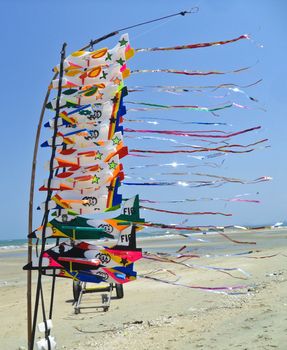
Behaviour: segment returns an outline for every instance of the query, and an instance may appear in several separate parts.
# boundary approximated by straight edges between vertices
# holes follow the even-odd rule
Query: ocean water
[[[28,240],[26,239],[8,239],[4,240],[0,240],[0,252],[12,250],[22,250],[28,247]],[[144,239],[153,238],[164,237],[168,237],[170,233],[169,231],[166,232],[161,230],[161,231],[144,232],[139,232],[138,234],[138,238],[146,238]],[[48,241],[48,245],[49,243],[53,244],[54,240],[51,240],[51,242]]]
[[[258,249],[286,247],[287,245],[287,228],[284,228],[272,230],[264,230],[260,232],[252,232],[238,231],[240,232],[224,231],[228,236],[237,238],[240,241],[255,241],[257,245],[241,244],[237,244],[224,239],[221,235],[216,232],[210,232],[202,233],[196,232],[192,233],[183,231],[177,232],[173,230],[168,231],[164,230],[155,230],[139,231],[137,234],[138,242],[138,246],[144,249],[152,252],[158,250],[159,246],[162,252],[174,251],[176,246],[180,247],[185,244],[191,247],[198,253],[207,253],[222,252],[226,250],[230,250],[236,252],[248,247],[251,249]],[[0,240],[0,259],[2,253],[6,252],[5,257],[7,254],[18,255],[25,255],[27,251],[28,243],[27,239],[11,239],[7,240]],[[91,244],[108,245],[106,240],[100,240],[98,241],[90,241]],[[56,241],[52,239],[47,242],[48,246],[53,246]],[[180,235],[185,233],[185,238]]]
[[[10,239],[8,240],[0,240],[0,251],[10,250],[27,248],[28,244],[27,239]]]
[[[20,249],[27,248],[28,244],[28,240],[25,238],[21,238],[23,239],[8,239],[0,240],[0,251],[12,249]],[[146,239],[151,238],[166,237],[176,235],[175,231],[171,232],[166,230],[144,230],[138,232],[138,238],[142,238]],[[51,240],[51,245],[53,242],[53,240]],[[48,242],[49,244],[49,239]]]

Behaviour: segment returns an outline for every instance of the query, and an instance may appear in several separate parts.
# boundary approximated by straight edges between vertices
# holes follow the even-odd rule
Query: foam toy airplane
[[[105,124],[97,125],[92,124],[89,129],[85,128],[84,129],[76,128],[61,128],[58,132],[58,136],[62,136],[63,138],[63,142],[67,144],[81,144],[85,142],[86,141],[99,142],[109,140],[110,130],[110,126],[109,124]],[[122,138],[118,132],[117,135],[121,137]]]
[[[58,269],[54,270],[57,277],[69,278],[83,282],[96,283],[101,283],[101,282],[122,284],[130,282],[135,280],[137,275],[136,271],[133,270],[133,264],[129,264],[128,266],[122,267],[124,266],[119,266],[111,268],[107,268],[101,267],[95,270],[75,271],[69,271],[62,269]],[[44,270],[43,274],[52,276],[50,270]]]
[[[109,122],[110,118],[112,118],[114,107],[115,109],[115,104],[110,101],[102,103],[97,103],[81,106],[77,108],[71,109],[72,108],[63,109],[59,114],[58,127],[68,125],[76,126],[79,124],[92,122],[97,123],[105,123]],[[54,119],[50,119],[44,126],[47,127],[54,128],[55,122],[54,124]]]
[[[96,140],[97,138],[101,140],[110,140],[113,136],[115,132],[122,131],[123,128],[118,126],[114,127],[114,123],[116,123],[118,119],[113,119],[106,122],[99,122],[91,121],[83,123],[73,124],[72,124],[65,123],[65,125],[58,126],[58,132],[61,134],[65,134],[69,131],[70,131],[75,134],[80,133],[85,130],[87,131],[87,135],[88,137],[92,137]],[[120,118],[119,123],[121,120]],[[62,120],[61,118],[60,121]]]
[[[119,64],[123,65],[129,59],[134,56],[134,49],[131,48],[128,33],[121,35],[120,39],[115,47],[111,49],[106,48],[102,48],[94,51],[85,51],[83,50],[74,52],[65,58],[64,63],[64,70],[66,71],[71,70],[75,68],[87,68],[95,66],[107,64],[110,65],[115,64]],[[59,72],[59,65],[54,68],[54,72]]]
[[[54,191],[55,190],[60,190],[60,191],[77,189],[78,190],[92,188],[105,185],[110,183],[114,178],[119,177],[122,182],[124,180],[124,176],[122,164],[120,164],[118,156],[114,156],[109,163],[102,163],[101,165],[97,165],[93,166],[93,171],[88,171],[88,166],[83,174],[83,168],[80,168],[80,171],[65,171],[54,176],[57,178],[51,178],[49,189]],[[48,182],[47,178],[44,182],[44,185],[39,188],[40,191],[48,191]]]
[[[101,65],[93,67],[85,68],[78,68],[74,67],[73,69],[66,70],[62,79],[62,88],[69,88],[85,86],[90,85],[95,85],[104,83],[107,87],[110,83],[111,84],[119,85],[123,83],[123,80],[127,78],[130,74],[130,70],[125,65],[121,65],[117,63],[112,65]],[[55,89],[59,88],[59,79],[54,79],[51,84],[50,88]]]
[[[144,223],[144,219],[140,218],[139,207],[139,197],[138,195],[130,199],[126,200],[122,208],[121,214],[114,218],[100,220],[70,215],[67,213],[63,213],[49,222],[46,228],[45,235],[46,238],[70,238],[74,240],[79,239],[117,238],[121,231],[133,224],[137,224],[136,228],[137,230],[141,229],[140,223]],[[42,238],[43,227],[41,226],[29,235],[30,238]]]
[[[123,133],[123,129],[120,125],[123,119],[122,117],[126,114],[126,109],[123,103],[123,98],[126,94],[124,90],[122,90],[115,95],[118,97],[116,103],[107,102],[102,105],[98,104],[78,108],[71,111],[63,111],[59,114],[60,118],[58,120],[58,130],[61,135],[67,133],[67,130],[71,130],[80,132],[81,128],[90,132],[89,136],[99,137],[103,140],[111,140],[117,132]],[[54,127],[54,119],[52,119],[45,124],[46,127]],[[45,144],[49,146],[49,142]]]
[[[90,270],[96,270],[100,267],[114,268],[120,266],[126,267],[127,266],[142,258],[142,250],[136,247],[136,241],[135,237],[136,233],[135,226],[133,225],[120,232],[117,244],[111,247],[106,247],[98,246],[85,242],[71,242],[73,243],[64,242],[56,246],[45,251],[43,255],[42,267],[46,269],[63,269],[67,271]],[[30,264],[26,265],[26,269],[37,269],[39,265],[38,263],[39,259],[35,258]]]
[[[84,130],[82,131],[73,132],[65,134],[58,132],[55,141],[55,146],[57,147],[66,145],[70,146],[75,144],[77,148],[91,148],[100,147],[105,148],[106,154],[114,146],[123,146],[122,144],[123,140],[123,136],[121,132],[115,133],[111,140],[104,140],[102,139],[98,140],[98,133],[91,131]],[[41,147],[52,147],[53,143],[53,139],[51,138],[41,144]]]
[[[103,143],[107,146],[106,147],[100,146],[95,146],[90,150],[80,150],[76,148],[68,148],[59,150],[57,155],[53,161],[53,169],[59,169],[64,168],[65,170],[70,169],[68,170],[74,172],[80,169],[84,174],[88,171],[98,170],[102,167],[103,171],[107,170],[115,170],[119,163],[119,160],[128,154],[128,149],[121,143],[118,145],[112,145],[112,142],[107,141]],[[50,168],[50,163],[48,160],[45,165],[46,170]],[[77,144],[72,147],[77,147]],[[113,164],[108,165],[113,161]]]
[[[84,135],[85,139],[92,139],[93,141],[102,140],[109,140],[110,132],[110,128],[112,125],[110,122],[106,123],[101,123],[90,122],[86,123],[83,123],[76,126],[69,125],[59,126],[58,129],[59,134],[62,134],[66,136],[73,135]]]
[[[88,172],[99,171],[102,167],[103,171],[108,170],[116,171],[119,165],[119,160],[128,154],[128,149],[122,145],[118,146],[107,149],[100,147],[94,147],[94,150],[88,151],[84,151],[80,152],[74,148],[67,149],[60,152],[65,154],[59,156],[54,159],[53,164],[53,169],[65,168],[66,173],[61,173],[56,176],[62,178],[69,176],[74,175],[75,172],[79,172],[81,171],[84,176]],[[45,166],[47,168],[51,165],[47,162]]]
[[[85,214],[98,213],[117,209],[121,203],[123,197],[117,193],[120,182],[120,178],[116,178],[111,181],[110,185],[102,188],[77,191],[76,190],[70,191],[60,191],[55,194],[48,203],[48,209],[66,209],[71,210],[78,214]],[[45,202],[40,205],[39,209],[45,210],[46,206]]]
[[[86,94],[81,89],[77,88],[65,90],[62,92],[59,103],[60,108],[73,108],[85,105],[97,103],[106,102],[109,100],[113,101],[115,98],[115,94],[124,86],[116,84],[110,84],[106,86],[106,84],[102,84],[95,87],[94,93],[92,94],[88,92]],[[50,102],[46,104],[46,108],[56,110],[57,99],[55,98],[50,101]]]

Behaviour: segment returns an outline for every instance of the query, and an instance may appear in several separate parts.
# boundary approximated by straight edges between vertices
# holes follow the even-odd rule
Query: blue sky
[[[172,187],[152,188],[122,186],[121,191],[125,197],[139,192],[141,198],[156,199],[175,199],[209,197],[231,198],[238,194],[251,193],[250,198],[261,199],[261,204],[210,202],[198,202],[187,205],[163,204],[156,206],[171,210],[197,211],[202,210],[222,211],[233,213],[232,218],[197,216],[188,218],[187,225],[223,224],[255,224],[273,223],[286,219],[286,159],[284,150],[286,142],[286,45],[286,2],[282,0],[252,0],[233,1],[227,0],[175,1],[104,1],[84,0],[80,2],[72,0],[27,1],[1,0],[0,23],[2,47],[1,63],[2,69],[2,133],[0,144],[2,152],[1,203],[1,222],[0,239],[15,238],[25,238],[27,231],[28,205],[31,164],[37,123],[43,99],[52,74],[51,69],[59,60],[59,51],[64,40],[68,43],[67,52],[72,52],[91,40],[116,29],[143,21],[199,6],[198,13],[131,30],[129,34],[134,47],[170,46],[174,45],[230,39],[246,33],[251,34],[252,40],[219,47],[178,52],[140,53],[130,62],[131,69],[171,68],[197,70],[219,70],[226,71],[251,65],[252,69],[240,74],[210,77],[179,77],[168,74],[147,74],[135,75],[127,80],[127,85],[204,85],[226,83],[248,84],[262,78],[263,83],[244,91],[260,100],[258,105],[241,96],[230,95],[225,99],[216,99],[211,93],[174,95],[148,91],[130,94],[126,100],[171,104],[184,104],[213,105],[228,100],[234,100],[254,108],[246,111],[232,109],[222,111],[219,117],[193,112],[129,113],[130,118],[175,118],[186,121],[225,122],[233,125],[224,131],[238,130],[258,125],[263,126],[260,132],[237,138],[233,141],[245,144],[265,137],[269,139],[270,148],[243,155],[228,155],[222,167],[215,169],[203,167],[179,170],[250,179],[265,175],[274,177],[272,182],[254,185],[228,184],[218,188],[201,188],[197,189]],[[186,157],[160,156],[148,159],[132,158],[123,160],[127,175],[131,166],[139,164],[187,162],[191,165],[201,165],[199,161]],[[130,139],[126,141],[131,147],[170,149],[174,146],[170,143]],[[162,167],[136,174],[160,180],[195,180],[194,174],[183,178],[156,174],[163,172]],[[181,216],[155,215],[145,211],[146,218],[155,222],[178,223],[186,218]],[[46,176],[43,165],[49,156],[47,150],[40,150],[38,159],[37,188]],[[158,129],[183,129],[182,125],[162,121]],[[125,126],[132,128],[153,128],[148,124],[131,123]],[[35,193],[35,206],[44,200],[43,194]],[[112,37],[102,45],[112,47],[117,39]],[[40,224],[41,214],[35,211],[35,227]],[[187,125],[184,130],[200,130],[197,126]],[[259,109],[259,105],[267,109],[266,113]],[[45,131],[42,136],[41,141],[49,134]],[[215,161],[220,163],[222,157]]]

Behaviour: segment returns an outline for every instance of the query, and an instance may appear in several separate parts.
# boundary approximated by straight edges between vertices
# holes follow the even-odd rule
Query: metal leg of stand
[[[81,285],[81,289],[79,295],[79,296],[74,307],[75,313],[75,314],[79,314],[80,312],[80,306],[83,294],[86,287],[86,283],[84,282],[79,285]]]
[[[107,286],[109,287],[99,288],[87,288],[86,283],[85,282],[81,283],[81,289],[79,293],[78,299],[76,301],[74,308],[75,314],[79,314],[81,309],[96,308],[102,308],[104,312],[108,311],[108,310],[110,306],[111,297],[113,286],[111,285]],[[101,304],[92,306],[81,306],[83,294],[87,294],[90,293],[101,293]]]

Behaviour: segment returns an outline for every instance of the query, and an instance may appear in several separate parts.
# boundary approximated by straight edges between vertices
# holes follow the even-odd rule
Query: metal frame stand
[[[111,296],[113,288],[113,284],[111,284],[107,285],[109,286],[88,288],[86,282],[83,282],[73,281],[73,286],[74,298],[75,302],[74,307],[75,314],[79,314],[81,309],[85,309],[94,308],[98,309],[102,308],[104,312],[108,311],[108,310],[110,306]],[[88,294],[89,293],[101,293],[101,301],[102,302],[97,305],[89,306],[81,306],[82,302],[82,298],[84,294]]]

